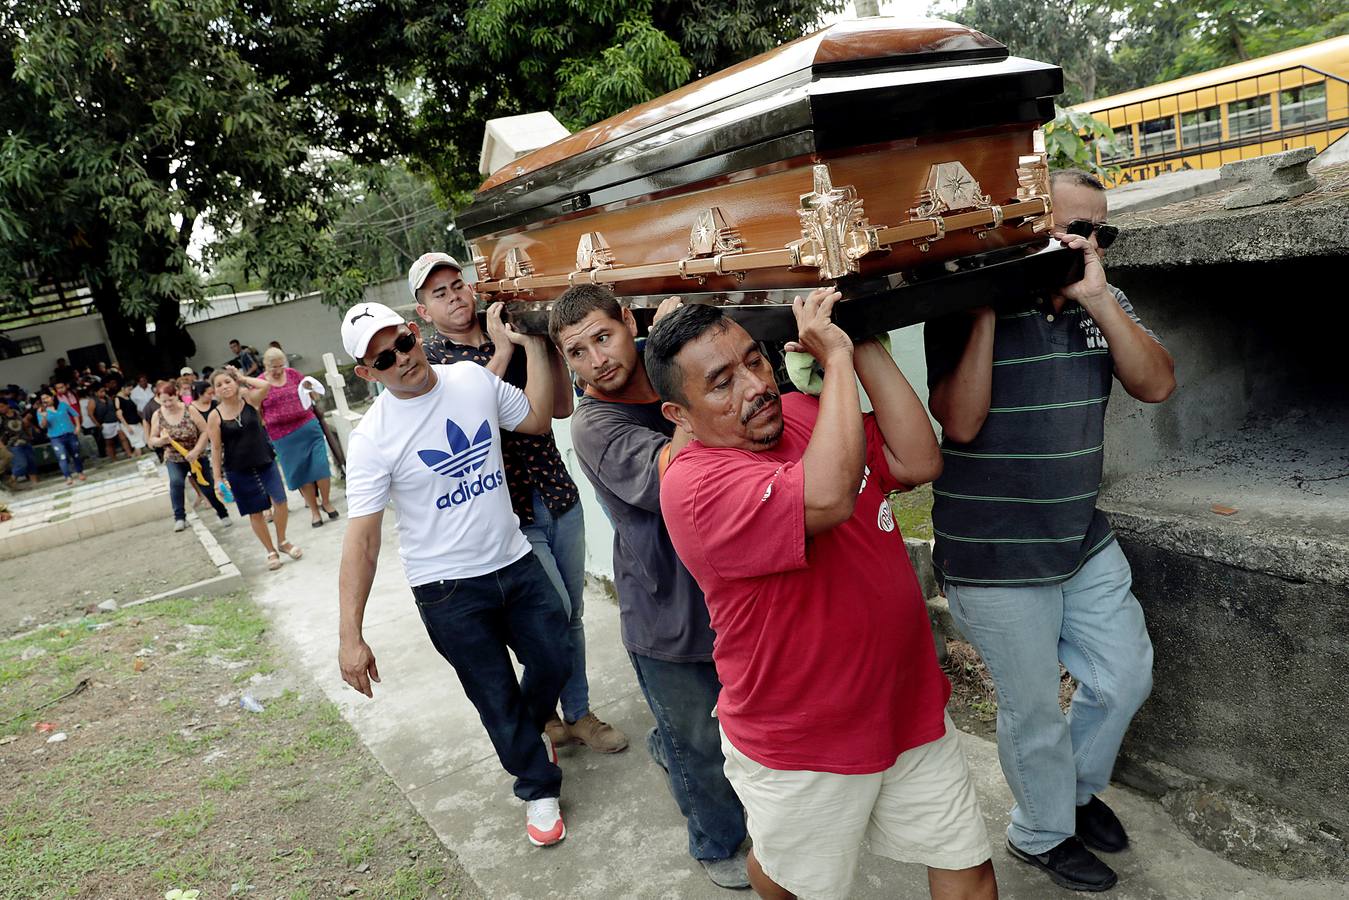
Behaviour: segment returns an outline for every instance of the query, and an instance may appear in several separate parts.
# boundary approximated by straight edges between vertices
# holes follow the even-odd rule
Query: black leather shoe
[[[1096,851],[1114,853],[1124,850],[1129,844],[1129,838],[1119,819],[1107,805],[1097,797],[1093,796],[1087,804],[1076,808],[1076,834],[1086,846]]]
[[[1008,841],[1007,848],[1012,856],[1046,872],[1055,883],[1067,889],[1090,892],[1109,891],[1118,881],[1116,873],[1084,846],[1077,837],[1070,837],[1045,853],[1033,855],[1021,850]]]

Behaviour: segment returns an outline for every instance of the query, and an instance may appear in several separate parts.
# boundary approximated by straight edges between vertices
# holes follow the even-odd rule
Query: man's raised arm
[[[816,423],[802,460],[805,500],[805,529],[808,537],[840,525],[851,516],[855,505],[865,461],[865,435],[855,375],[852,341],[844,331],[832,322],[830,315],[841,294],[829,287],[814,290],[806,299],[798,297],[792,303],[798,329],[798,340],[787,344],[784,350],[810,353],[825,371]]]
[[[857,374],[872,403],[874,418],[885,440],[884,455],[892,476],[903,485],[913,486],[934,480],[941,473],[942,461],[940,449],[923,405],[888,351],[876,339],[858,343],[854,352],[854,363]]]
[[[977,436],[987,417],[991,401],[992,365],[996,314],[992,308],[984,307],[970,313],[970,329],[957,365],[930,387],[929,404],[934,418],[941,424],[946,437],[958,443],[968,443]]]

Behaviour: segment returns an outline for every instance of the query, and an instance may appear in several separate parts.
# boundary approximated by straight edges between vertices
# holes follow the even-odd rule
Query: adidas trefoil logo
[[[483,421],[471,442],[456,422],[446,419],[446,435],[450,453],[433,449],[416,451],[424,464],[439,474],[453,478],[460,478],[484,465],[492,449],[492,433],[489,421]]]

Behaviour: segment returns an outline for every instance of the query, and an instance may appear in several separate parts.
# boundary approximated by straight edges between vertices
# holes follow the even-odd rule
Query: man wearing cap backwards
[[[585,638],[583,622],[584,564],[584,525],[579,493],[564,465],[550,429],[538,435],[506,431],[501,440],[510,501],[524,532],[555,588],[569,621],[572,674],[561,691],[562,716],[551,716],[546,729],[555,746],[578,741],[599,752],[612,753],[626,749],[629,741],[622,731],[601,721],[590,709],[585,662]],[[461,266],[453,257],[442,252],[428,252],[412,264],[408,279],[421,318],[432,326],[423,347],[431,364],[447,364],[467,360],[484,366],[511,385],[522,388],[527,385],[525,360],[505,334],[490,321],[488,335],[478,323],[474,291],[463,279]],[[566,419],[574,410],[571,386],[560,357],[550,350],[553,379],[553,417]]]
[[[343,314],[343,347],[357,361],[356,375],[385,387],[351,435],[347,471],[348,520],[339,575],[340,615],[340,666],[344,680],[368,697],[379,677],[374,654],[361,635],[362,621],[380,550],[383,509],[390,499],[396,504],[399,551],[419,612],[433,645],[450,663],[479,714],[504,768],[516,777],[514,791],[527,805],[527,838],[538,847],[554,844],[566,837],[558,803],[562,778],[552,743],[544,731],[570,670],[567,621],[553,588],[512,512],[503,469],[501,432],[506,429],[537,434],[551,428],[553,390],[548,353],[542,338],[520,335],[502,323],[500,303],[488,310],[494,331],[525,351],[529,387],[523,392],[475,364],[430,365],[425,357],[419,328],[382,304],[360,303]],[[517,682],[508,646],[525,668]]]

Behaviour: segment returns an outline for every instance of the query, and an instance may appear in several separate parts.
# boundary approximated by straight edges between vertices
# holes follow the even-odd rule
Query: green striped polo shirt
[[[934,484],[934,562],[946,581],[977,585],[1030,585],[1059,582],[1074,575],[1088,558],[1114,539],[1110,525],[1096,505],[1102,476],[1105,413],[1113,378],[1113,366],[1106,340],[1086,310],[1070,300],[1057,315],[1048,299],[1032,299],[1029,304],[998,310],[995,330],[990,410],[979,434],[967,444],[943,439],[944,471]],[[929,322],[924,329],[930,387],[952,370],[962,356],[972,320],[964,313]],[[1111,286],[1117,302],[1134,321],[1139,321],[1124,292]]]

